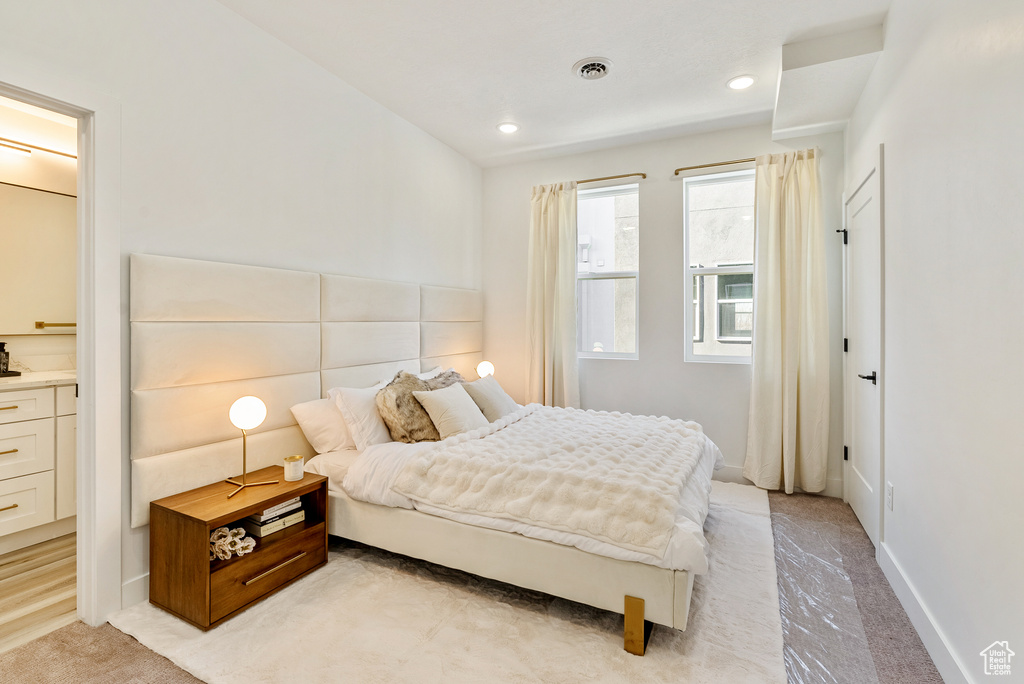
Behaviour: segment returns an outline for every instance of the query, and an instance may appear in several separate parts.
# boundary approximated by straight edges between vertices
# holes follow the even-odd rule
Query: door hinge
[[[844,461],[848,461],[849,459],[849,449],[848,447],[844,445]]]
[[[848,338],[844,338],[843,343],[843,350],[844,352],[848,352]]]
[[[843,237],[843,243],[844,245],[848,244],[848,230],[846,229],[838,229],[834,232],[841,233],[842,233]]]

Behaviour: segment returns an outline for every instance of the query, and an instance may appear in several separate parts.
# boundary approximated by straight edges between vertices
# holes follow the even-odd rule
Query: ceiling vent
[[[605,77],[610,70],[612,65],[610,60],[600,57],[591,57],[579,61],[573,65],[573,72],[581,78],[585,80],[595,80]]]

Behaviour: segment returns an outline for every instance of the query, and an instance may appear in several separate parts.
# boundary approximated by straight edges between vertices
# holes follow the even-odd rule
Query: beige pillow
[[[436,427],[441,439],[488,425],[488,421],[464,388],[462,383],[433,391],[414,391],[413,395],[423,406]]]
[[[408,443],[423,441],[436,441],[441,438],[430,417],[419,402],[412,396],[414,391],[430,391],[463,382],[463,378],[457,372],[450,370],[425,380],[401,370],[391,382],[377,393],[376,398],[377,409],[393,440]]]
[[[343,416],[334,400],[326,398],[301,403],[291,407],[291,412],[307,440],[318,454],[342,449],[355,448],[355,444]]]
[[[464,387],[489,422],[493,422],[519,409],[519,405],[507,394],[491,374],[470,383],[466,383]]]

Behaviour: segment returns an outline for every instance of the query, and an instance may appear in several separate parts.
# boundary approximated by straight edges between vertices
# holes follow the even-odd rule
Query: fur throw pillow
[[[378,411],[394,441],[410,443],[422,441],[438,441],[440,436],[430,417],[413,395],[413,391],[427,391],[439,389],[464,381],[463,377],[454,370],[448,370],[431,379],[423,380],[412,374],[400,371],[391,382],[377,393],[376,400]]]

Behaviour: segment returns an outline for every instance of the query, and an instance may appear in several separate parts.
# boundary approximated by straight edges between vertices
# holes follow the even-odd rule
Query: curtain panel
[[[823,491],[826,484],[829,427],[829,337],[825,262],[817,149],[756,158],[755,202],[756,217],[752,375],[746,457],[742,474],[760,487],[793,492],[796,487],[809,492]]]
[[[575,181],[551,185],[535,186],[532,192],[527,296],[528,300],[528,371],[526,401],[552,406],[579,407],[579,391],[577,347],[576,290],[576,227],[577,185]]]

